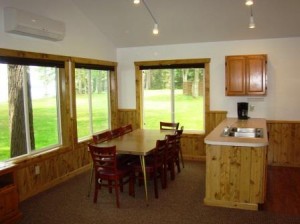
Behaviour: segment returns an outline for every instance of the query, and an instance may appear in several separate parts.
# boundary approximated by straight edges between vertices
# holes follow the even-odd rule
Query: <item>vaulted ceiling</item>
[[[119,48],[130,47],[158,45],[179,44],[235,40],[258,39],[273,38],[296,37],[300,37],[300,0],[254,0],[253,12],[256,28],[252,29],[248,29],[250,13],[250,8],[245,5],[245,0],[145,0],[155,18],[159,25],[159,35],[155,36],[152,33],[154,23],[150,15],[144,5],[134,5],[132,0],[72,0],[75,4],[89,20],[93,22],[98,29]]]

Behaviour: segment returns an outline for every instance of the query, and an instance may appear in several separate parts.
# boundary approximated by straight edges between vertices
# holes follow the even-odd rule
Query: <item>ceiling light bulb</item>
[[[255,25],[253,16],[250,16],[249,28],[253,29],[254,27],[255,29]]]
[[[254,4],[253,1],[254,0],[246,0],[245,4],[248,6],[250,6]]]
[[[158,24],[154,24],[153,34],[156,35],[159,33],[158,26]]]
[[[133,0],[133,3],[136,4],[140,4],[140,0]]]

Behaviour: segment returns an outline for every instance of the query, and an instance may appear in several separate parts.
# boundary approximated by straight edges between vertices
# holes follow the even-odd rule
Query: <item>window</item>
[[[64,63],[53,61],[41,61],[32,59],[5,57],[0,57],[0,75],[1,79],[0,86],[0,161],[6,160],[23,155],[30,154],[57,146],[62,144],[61,135],[60,112],[60,92],[59,83],[60,75],[64,74]]]
[[[114,67],[97,65],[87,64],[83,64],[75,63],[75,80],[76,102],[77,124],[77,133],[78,139],[82,139],[89,138],[92,134],[106,130],[110,128],[110,86],[109,82],[110,78],[110,73]]]
[[[185,130],[189,130],[196,133],[205,131],[205,112],[209,110],[209,65],[210,59],[188,59],[186,60],[145,61],[141,62],[135,62],[136,69],[137,89],[137,107],[140,108],[140,113],[137,114],[141,122],[141,127],[149,129],[158,129],[160,121],[175,122],[179,122],[181,127],[183,125]]]

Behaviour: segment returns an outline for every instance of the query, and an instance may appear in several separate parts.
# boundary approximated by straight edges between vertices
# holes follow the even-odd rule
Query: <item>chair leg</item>
[[[98,183],[97,178],[95,178],[95,182],[94,197],[94,201],[93,199],[94,203],[97,203],[98,194],[99,186],[101,186],[101,183]]]
[[[156,170],[153,172],[154,184],[155,198],[158,198],[158,194],[157,179],[157,174]]]
[[[174,161],[173,161],[169,163],[169,167],[171,175],[171,180],[174,180],[175,178],[175,170]]]
[[[119,185],[120,187],[119,181],[116,180],[115,184],[114,188],[115,186],[116,199],[116,203],[118,208],[120,208],[119,195]]]
[[[164,173],[164,169],[162,166],[159,171],[160,173],[161,184],[161,188],[164,189],[165,187],[165,180]]]
[[[123,192],[123,179],[121,177],[119,181],[120,183],[120,191]]]
[[[134,171],[130,173],[129,188],[129,195],[135,197],[135,185],[134,187],[135,183],[135,173]]]
[[[177,159],[176,157],[175,161],[177,168],[177,172],[180,173],[181,171],[179,158],[179,154],[178,152]]]
[[[92,183],[94,174],[94,168],[93,163],[91,169],[90,173],[90,177],[89,181],[88,192],[87,196],[89,197],[90,195]]]
[[[164,183],[165,187],[163,188],[167,188],[167,187],[168,183],[167,185],[168,181],[168,171],[169,167],[168,169],[168,163],[166,163],[164,167]]]

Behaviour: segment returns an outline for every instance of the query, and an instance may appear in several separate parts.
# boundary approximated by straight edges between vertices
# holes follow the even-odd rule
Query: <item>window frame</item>
[[[81,144],[85,145],[90,139],[86,141],[78,143],[77,138],[77,132],[76,118],[75,86],[74,81],[75,67],[74,62],[107,66],[111,66],[115,69],[110,75],[110,97],[111,119],[110,124],[112,129],[118,127],[118,106],[117,75],[117,64],[116,62],[91,59],[74,57],[32,52],[0,48],[0,57],[13,57],[19,60],[44,62],[48,63],[54,61],[60,62],[64,68],[64,72],[60,72],[59,77],[60,107],[61,139],[62,141],[60,146],[51,148],[44,151],[38,151],[34,154],[26,154],[22,156],[12,158],[9,160],[18,163],[29,160],[41,158],[40,156],[46,157],[55,155],[77,149],[77,147],[81,147]]]
[[[21,159],[26,158],[47,152],[54,149],[62,148],[67,145],[69,145],[67,129],[68,123],[66,108],[68,108],[67,102],[62,100],[66,94],[66,89],[68,89],[68,82],[64,82],[67,80],[67,72],[68,74],[67,65],[68,57],[61,56],[55,55],[50,55],[37,53],[12,50],[4,49],[0,48],[0,53],[1,63],[14,64],[26,65],[31,66],[45,66],[63,68],[58,70],[58,77],[56,77],[57,87],[57,101],[56,103],[58,107],[57,121],[60,131],[59,129],[60,134],[59,143],[51,146],[42,148],[38,150],[33,150],[31,149],[25,154],[11,158],[4,161],[17,161]],[[28,137],[26,137],[26,145],[31,144],[27,142]]]
[[[142,76],[142,72],[143,68],[155,67],[166,67],[172,65],[180,67],[180,66],[184,67],[188,65],[195,64],[204,64],[205,74],[205,81],[204,86],[205,84],[204,112],[205,116],[204,117],[204,131],[191,131],[187,130],[185,133],[197,134],[201,134],[205,133],[207,120],[207,114],[210,110],[210,69],[209,71],[210,59],[208,58],[204,58],[202,59],[187,59],[169,60],[147,61],[140,61],[134,62],[135,68],[136,90],[136,98],[137,112],[137,116],[139,128],[143,128],[143,95]]]
[[[75,68],[77,68],[76,64],[79,65],[89,67],[90,69],[95,68],[101,68],[105,70],[110,70],[109,79],[109,101],[110,109],[109,113],[110,121],[110,129],[117,127],[118,123],[118,119],[116,116],[118,109],[117,94],[117,64],[118,63],[114,62],[92,59],[81,58],[77,57],[73,57],[71,60],[71,65],[70,67],[72,72],[70,73],[71,87],[71,113],[71,117],[73,121],[73,143],[76,145],[86,141],[88,138],[83,138],[79,139],[77,129],[77,120],[76,101],[75,78]]]

